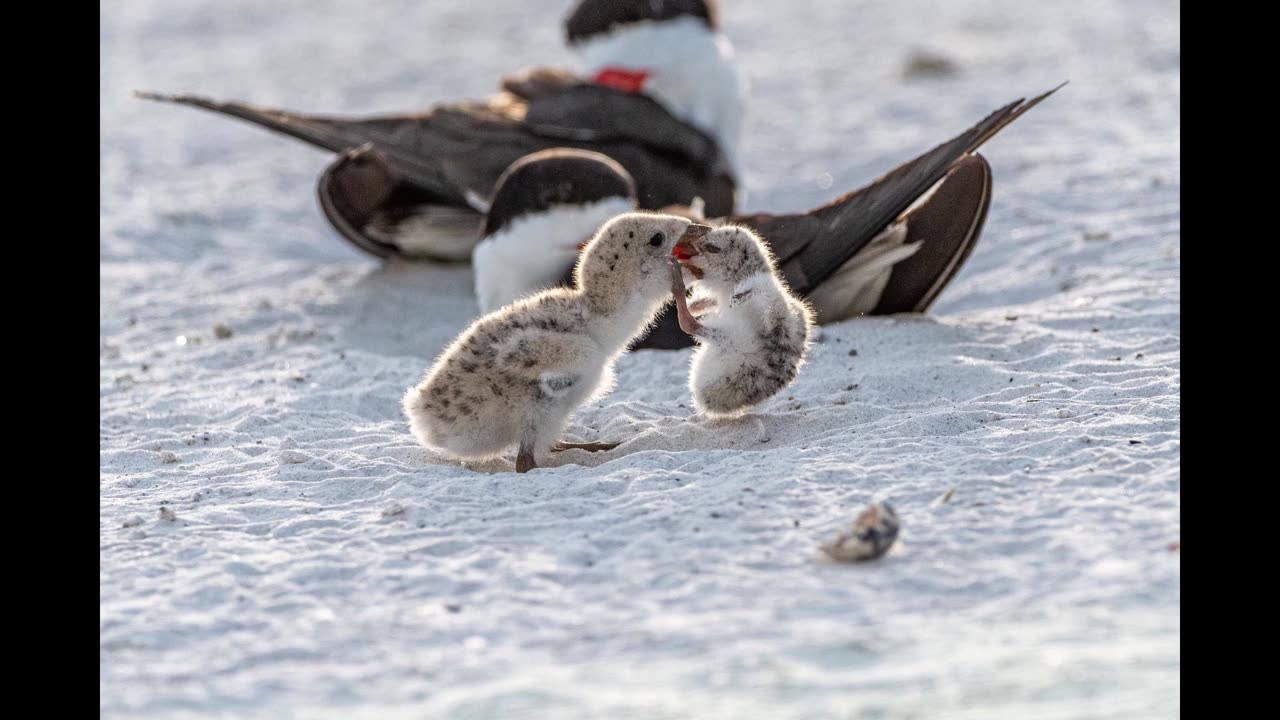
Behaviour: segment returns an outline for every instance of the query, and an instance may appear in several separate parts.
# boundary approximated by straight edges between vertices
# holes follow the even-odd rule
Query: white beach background
[[[1068,86],[985,145],[996,187],[984,237],[928,317],[867,318],[826,327],[796,385],[760,411],[768,442],[749,423],[712,430],[692,420],[686,380],[689,352],[636,352],[621,359],[617,391],[581,412],[569,430],[574,439],[628,440],[611,453],[565,452],[524,476],[504,460],[468,470],[415,446],[398,403],[442,346],[476,315],[469,266],[381,265],[348,248],[320,219],[313,182],[329,155],[229,119],[131,98],[133,89],[196,93],[300,110],[353,113],[417,110],[442,100],[487,96],[500,75],[533,64],[569,65],[559,28],[568,0],[525,2],[120,0],[101,6],[101,707],[103,717],[448,718],[1171,718],[1179,715],[1180,537],[1180,29],[1177,2],[722,2],[722,22],[753,85],[744,209],[797,210],[828,201],[967,127],[1000,105],[1071,80]],[[902,541],[886,559],[860,566],[822,563],[816,549],[869,502],[889,499],[903,520]],[[903,77],[913,51],[940,52],[957,67],[950,77]]]

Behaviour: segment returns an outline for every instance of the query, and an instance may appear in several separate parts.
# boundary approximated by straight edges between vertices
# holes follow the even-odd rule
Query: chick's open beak
[[[701,250],[701,239],[711,231],[711,227],[695,223],[691,223],[672,249],[672,254],[677,260],[682,262],[700,254]]]

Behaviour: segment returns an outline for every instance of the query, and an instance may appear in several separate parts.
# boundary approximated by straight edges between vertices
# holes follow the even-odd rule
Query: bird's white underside
[[[725,380],[746,372],[762,372],[767,366],[768,356],[760,340],[760,333],[768,318],[777,316],[778,309],[788,307],[787,291],[772,272],[761,272],[750,276],[732,286],[700,287],[701,283],[694,283],[695,296],[706,292],[706,296],[716,300],[716,307],[701,320],[705,329],[714,334],[703,339],[691,358],[689,377],[689,386],[696,410],[709,416],[732,415],[750,410],[754,405],[741,407],[731,413],[723,410],[723,398],[717,401],[715,387]],[[808,343],[794,348],[802,358]],[[804,322],[793,315],[787,322]],[[732,298],[744,298],[735,306]]]
[[[530,213],[516,219],[501,231],[484,239],[473,250],[472,259],[476,296],[482,313],[488,313],[534,292],[560,283],[568,269],[575,263],[579,252],[577,244],[588,239],[611,217],[634,210],[634,203],[630,199],[618,197],[583,205],[561,205],[541,213]]]

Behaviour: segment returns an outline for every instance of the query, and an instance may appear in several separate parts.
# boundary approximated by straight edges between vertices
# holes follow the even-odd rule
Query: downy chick
[[[685,237],[674,247],[671,265],[672,293],[676,302],[680,327],[700,342],[692,357],[689,382],[696,409],[711,417],[736,415],[752,409],[776,395],[793,381],[804,361],[814,314],[808,304],[794,296],[777,273],[774,258],[764,241],[747,227],[721,226],[700,237]],[[700,295],[693,308],[706,314],[696,319],[686,300],[683,272],[688,272],[696,281],[695,289]]]
[[[574,288],[553,288],[522,298],[476,320],[442,352],[421,382],[406,393],[402,403],[415,437],[424,445],[456,459],[491,458],[518,444],[517,473],[536,467],[535,456],[552,449],[577,407],[612,390],[614,362],[632,340],[643,333],[670,299],[669,260],[678,240],[700,236],[711,229],[680,217],[647,213],[627,213],[609,220],[586,245],[575,269]],[[592,450],[611,449],[615,444],[557,445]]]

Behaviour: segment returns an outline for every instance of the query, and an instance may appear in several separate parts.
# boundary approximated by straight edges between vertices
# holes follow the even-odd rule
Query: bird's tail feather
[[[956,162],[972,153],[999,131],[1062,87],[1063,84],[1028,101],[1020,99],[997,110],[961,134],[888,172],[867,186],[854,191],[810,213],[818,221],[815,225],[816,232],[803,246],[781,249],[775,246],[782,269],[794,287],[810,288],[823,281],[908,209],[950,171]]]

